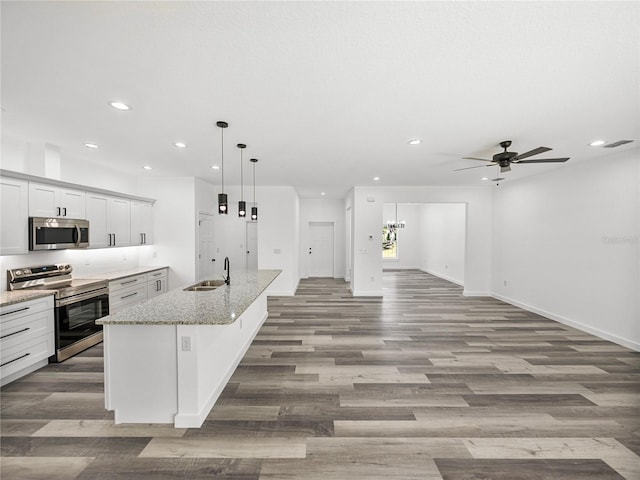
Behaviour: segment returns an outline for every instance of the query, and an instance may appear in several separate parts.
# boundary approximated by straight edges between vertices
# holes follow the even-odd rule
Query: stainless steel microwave
[[[89,221],[80,219],[56,218],[29,217],[29,251],[80,248],[84,248],[89,246]]]

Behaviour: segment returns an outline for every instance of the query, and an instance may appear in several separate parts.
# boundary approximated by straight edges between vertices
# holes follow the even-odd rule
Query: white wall
[[[398,246],[397,250],[398,258],[394,259],[383,259],[383,268],[388,269],[398,268],[407,269],[416,269],[420,268],[421,262],[421,233],[420,204],[388,203],[383,204],[383,216],[380,223],[380,228],[385,224],[389,222],[394,223],[396,220],[396,204],[397,206],[397,222],[405,222],[405,228],[397,229]],[[382,251],[380,248],[380,253],[382,256]]]
[[[420,206],[421,269],[427,272],[458,284],[464,286],[466,218],[466,205],[459,203],[431,203]]]
[[[639,172],[638,149],[628,152],[574,164],[543,174],[500,186],[495,192],[494,208],[493,291],[496,296],[533,311],[640,350],[639,269]]]
[[[353,200],[354,212],[354,266],[352,284],[353,293],[357,296],[382,295],[382,261],[380,253],[381,233],[380,219],[382,218],[384,203],[466,203],[467,207],[465,248],[464,291],[465,295],[489,295],[491,290],[491,235],[492,213],[492,194],[490,186],[464,188],[452,187],[355,187]]]
[[[197,214],[195,202],[195,178],[191,177],[171,178],[151,177],[140,183],[141,195],[156,199],[153,210],[154,245],[144,250],[144,254],[140,256],[141,265],[169,265],[169,288],[174,288],[194,282],[196,277],[196,230]]]
[[[299,199],[294,187],[256,187],[256,194],[259,214],[258,225],[258,269],[279,269],[283,271],[271,285],[268,291],[269,295],[294,295],[300,278],[299,271],[299,209]]]
[[[308,199],[300,199],[300,247],[299,251],[300,273],[300,277],[304,278],[308,278],[308,272],[309,222],[332,222],[334,225],[334,266],[333,264],[334,277],[341,278],[345,276],[345,212],[343,200],[321,199]]]

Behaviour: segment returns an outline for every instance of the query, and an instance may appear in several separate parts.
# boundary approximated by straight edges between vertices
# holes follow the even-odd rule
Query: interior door
[[[308,275],[311,277],[333,277],[334,273],[334,226],[333,222],[310,222],[308,232],[309,232],[308,263]]]
[[[213,218],[210,214],[199,213],[198,230],[198,280],[214,279],[215,270],[215,262],[213,242]]]
[[[250,221],[246,223],[246,244],[247,248],[246,253],[246,266],[248,270],[256,270],[258,267],[258,239],[257,222],[252,222]]]

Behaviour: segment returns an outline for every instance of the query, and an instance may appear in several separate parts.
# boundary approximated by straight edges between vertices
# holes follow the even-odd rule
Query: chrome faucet
[[[230,285],[230,262],[228,257],[225,257],[224,262],[224,270],[226,274],[226,277],[222,276],[224,280],[227,285]]]

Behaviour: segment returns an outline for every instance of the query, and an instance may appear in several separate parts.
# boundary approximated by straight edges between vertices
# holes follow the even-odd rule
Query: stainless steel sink
[[[184,289],[184,291],[211,291],[225,284],[225,280],[206,280],[197,283]]]

